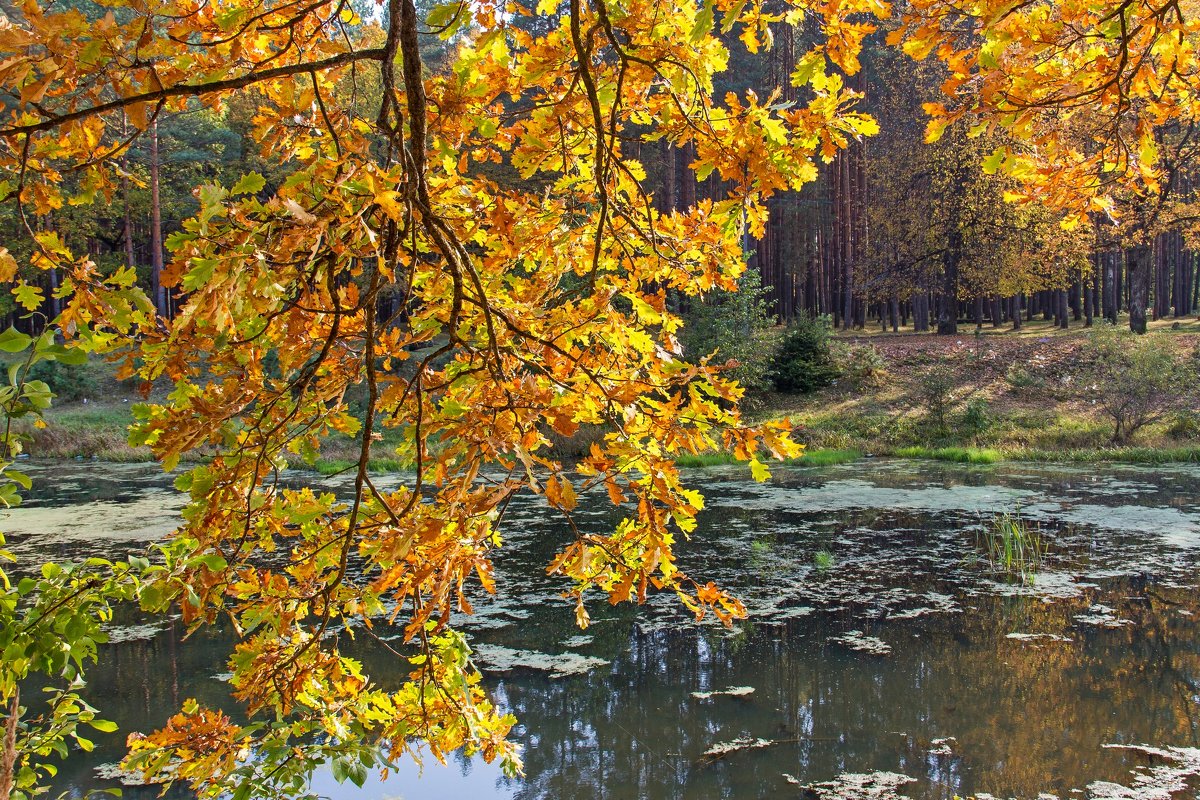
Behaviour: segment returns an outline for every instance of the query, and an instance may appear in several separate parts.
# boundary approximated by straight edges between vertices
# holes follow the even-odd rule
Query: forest
[[[213,798],[482,794],[497,797],[901,797],[1016,796],[1175,797],[1200,775],[1193,696],[1200,675],[1193,615],[1200,520],[1200,206],[1193,176],[1200,164],[1200,6],[1193,0],[536,0],[0,0],[0,404],[5,420],[0,466],[0,800],[107,793]],[[445,791],[413,766],[453,762],[465,782]],[[1128,710],[1115,734],[1094,699],[1098,686]],[[1020,706],[1072,707],[1057,721]],[[1056,701],[1031,700],[1039,674]]]

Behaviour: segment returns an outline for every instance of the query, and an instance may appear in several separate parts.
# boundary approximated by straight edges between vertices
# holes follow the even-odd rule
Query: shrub
[[[1167,435],[1175,439],[1200,439],[1200,414],[1190,409],[1175,411],[1170,417],[1167,430]]]
[[[993,419],[991,415],[989,405],[986,400],[976,398],[966,404],[961,420],[961,430],[964,435],[974,437],[982,435],[993,427]]]
[[[853,389],[875,388],[881,385],[886,374],[886,362],[876,347],[869,344],[847,344],[835,341],[831,343],[831,359],[839,375],[839,379]]]
[[[923,410],[927,422],[939,432],[945,432],[947,427],[947,416],[960,402],[959,394],[960,390],[959,379],[951,368],[937,364],[917,374],[911,388],[911,394],[919,408]]]
[[[1153,335],[1138,335],[1104,324],[1094,328],[1089,337],[1094,359],[1092,370],[1097,403],[1115,424],[1112,442],[1125,443],[1143,427],[1160,419],[1172,409],[1182,391],[1188,391],[1190,379],[1194,379],[1194,370],[1177,359],[1169,341]]]
[[[831,351],[832,324],[828,316],[815,317],[801,317],[790,326],[782,338],[770,376],[779,391],[789,393],[809,393],[832,383],[839,375],[838,366],[834,363]]]
[[[1006,371],[1005,378],[1007,383],[1014,394],[1031,394],[1043,389],[1043,378],[1023,364],[1013,364]]]
[[[774,345],[771,334],[772,319],[768,313],[765,297],[767,290],[762,287],[759,274],[751,268],[740,279],[738,292],[717,292],[693,304],[683,315],[685,323],[681,336],[685,354],[692,362],[714,353],[714,363],[726,363],[732,360],[736,365],[725,371],[724,376],[735,380],[751,394],[761,393],[771,387],[770,372],[774,358]]]
[[[60,401],[73,401],[96,396],[99,389],[99,385],[88,364],[68,365],[53,361],[38,361],[29,370],[26,380],[40,380],[45,382]]]

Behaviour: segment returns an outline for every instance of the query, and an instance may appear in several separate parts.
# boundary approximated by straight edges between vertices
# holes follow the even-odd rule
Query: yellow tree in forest
[[[1197,154],[1197,123],[1200,119],[1199,6],[1190,0],[1105,2],[1101,0],[1038,0],[1016,3],[1005,0],[910,0],[904,10],[903,23],[888,39],[919,60],[934,54],[950,72],[941,88],[947,100],[926,104],[931,117],[926,138],[935,141],[950,124],[966,122],[974,135],[1001,130],[1012,140],[985,160],[985,169],[1006,172],[1024,186],[1014,197],[1069,211],[1067,227],[1092,220],[1112,239],[1126,246],[1130,281],[1130,325],[1137,332],[1145,331],[1152,243],[1155,235],[1172,226],[1193,225],[1198,219],[1182,179]]]
[[[771,14],[745,2],[679,4],[662,0],[446,3],[420,15],[412,0],[389,0],[367,12],[345,0],[159,0],[104,3],[97,18],[27,0],[0,29],[0,89],[7,97],[0,132],[0,197],[15,205],[34,244],[32,267],[59,271],[63,353],[96,352],[121,365],[122,374],[174,386],[167,404],[139,406],[131,440],[149,446],[169,471],[201,448],[211,458],[176,481],[190,497],[180,530],[147,561],[89,564],[105,581],[72,570],[0,606],[23,652],[38,654],[61,628],[54,613],[30,613],[24,595],[70,596],[71,580],[97,594],[100,617],[109,599],[133,595],[147,612],[181,611],[189,628],[223,620],[239,638],[229,661],[234,692],[251,713],[249,724],[189,701],[161,730],[133,739],[127,766],[163,780],[189,781],[202,796],[271,797],[299,794],[315,764],[332,763],[335,775],[361,780],[365,767],[423,751],[440,759],[457,748],[520,770],[519,755],[505,736],[514,721],[490,704],[454,620],[493,587],[492,552],[501,544],[507,502],[518,491],[541,493],[576,536],[549,564],[586,626],[585,596],[594,591],[615,603],[669,590],[696,614],[729,620],[745,613],[737,599],[678,570],[671,546],[693,530],[702,497],[682,484],[671,456],[725,446],[766,476],[761,457],[796,454],[785,425],[743,426],[735,406],[742,391],[710,365],[684,361],[665,293],[732,289],[744,267],[743,232],[763,233],[766,197],[816,178],[816,163],[874,127],[834,69],[855,73],[860,43],[886,5],[862,0],[791,9],[824,20],[823,42],[801,59],[792,80],[808,89],[808,102],[790,107],[753,94],[713,97],[713,79],[728,59],[719,34],[735,30],[751,50],[770,45]],[[160,320],[126,268],[107,276],[33,220],[67,204],[110,201],[123,179],[121,153],[163,114],[203,107],[215,112],[250,101],[263,158],[287,172],[276,187],[254,172],[230,186],[197,186],[200,211],[171,237],[163,282],[181,300],[177,317]],[[665,139],[694,152],[697,175],[718,174],[730,188],[726,198],[665,215],[647,195],[635,143]],[[281,484],[281,470],[317,458],[324,440],[351,436],[360,448],[349,499]],[[337,647],[342,628],[393,651],[408,679],[386,691]],[[605,536],[580,532],[571,519],[582,493],[595,488],[627,511],[628,517]],[[385,427],[401,433],[399,453],[415,470],[398,488],[380,488],[367,469]],[[571,472],[547,453],[550,434],[569,436],[582,425],[601,425],[606,435]],[[26,751],[9,760],[0,787],[28,795],[46,773],[38,752]],[[75,682],[96,641],[95,627],[74,661],[25,659],[21,669]],[[0,686],[11,727],[31,725],[7,671]],[[438,37],[454,46],[442,69],[429,69],[421,56]],[[516,187],[491,180],[488,165],[501,165],[524,179]],[[17,280],[16,297],[35,308],[41,290]],[[402,630],[402,647],[378,634],[387,625]],[[0,279],[14,280],[18,265],[8,256]]]

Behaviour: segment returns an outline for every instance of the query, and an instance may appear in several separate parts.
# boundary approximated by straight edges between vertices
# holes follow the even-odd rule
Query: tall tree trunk
[[[165,289],[162,283],[162,274],[164,263],[163,236],[160,193],[160,170],[158,124],[156,118],[151,127],[150,147],[151,197],[151,277],[155,306],[159,314],[164,317],[168,316]]]
[[[1120,305],[1120,297],[1119,280],[1120,266],[1118,260],[1118,254],[1114,252],[1104,253],[1105,285],[1105,315],[1109,322],[1115,325],[1117,323]]]
[[[660,141],[660,153],[662,169],[662,192],[660,196],[660,211],[664,213],[670,213],[677,210],[675,155],[675,147],[665,138]]]
[[[924,291],[913,297],[913,310],[914,328],[915,332],[927,332],[929,329],[929,295]]]
[[[695,159],[695,145],[691,141],[684,145],[677,163],[677,168],[679,173],[680,193],[680,207],[686,210],[695,206],[697,190],[695,171],[689,167]]]
[[[126,267],[130,269],[136,269],[136,265],[134,252],[133,227],[129,191],[129,181],[127,175],[123,174],[120,181],[123,209],[123,228],[122,233]],[[124,174],[128,172],[128,158],[122,154],[120,161]],[[122,137],[127,136],[127,122],[123,112],[122,119]]]
[[[1143,334],[1147,329],[1147,321],[1146,314],[1149,295],[1150,272],[1152,268],[1152,247],[1148,244],[1140,244],[1126,249],[1126,263],[1128,272],[1130,328],[1134,333]]]
[[[937,333],[941,335],[956,335],[958,331],[958,281],[959,249],[961,245],[961,236],[957,231],[957,226],[951,226],[950,240],[943,266],[941,301],[939,305]]]
[[[851,167],[851,158],[846,150],[839,152],[840,178],[842,184],[839,225],[841,229],[842,264],[843,318],[843,328],[850,329],[855,323],[853,272],[853,237]]]

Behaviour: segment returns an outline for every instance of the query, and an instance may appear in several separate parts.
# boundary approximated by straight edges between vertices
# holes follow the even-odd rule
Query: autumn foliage
[[[411,0],[360,7],[341,0],[204,3],[187,0],[127,0],[94,17],[28,1],[0,32],[0,83],[9,98],[0,127],[0,194],[17,208],[35,245],[32,267],[58,270],[66,348],[104,354],[127,375],[174,386],[167,404],[140,406],[132,436],[171,469],[200,452],[208,458],[177,479],[190,498],[179,533],[161,547],[135,594],[148,612],[181,611],[189,627],[224,621],[238,634],[231,685],[252,714],[248,725],[190,702],[158,732],[134,738],[127,767],[191,783],[205,796],[263,797],[295,794],[317,762],[348,778],[410,752],[478,752],[518,771],[519,755],[505,737],[514,721],[490,704],[454,620],[493,587],[492,554],[501,544],[508,500],[519,491],[541,494],[575,536],[550,563],[583,626],[590,594],[617,603],[668,590],[696,614],[729,620],[745,614],[738,600],[677,568],[672,545],[694,530],[703,498],[685,486],[671,457],[722,447],[766,477],[763,458],[796,455],[785,425],[744,426],[736,407],[742,390],[711,364],[685,359],[669,298],[733,289],[745,266],[744,235],[763,233],[768,196],[816,179],[818,163],[876,128],[845,81],[857,72],[863,40],[892,9],[872,0],[766,5],[753,2],[677,3],[660,0],[448,3],[419,13]],[[1111,89],[1101,81],[1115,63],[1067,47],[1061,67],[1035,81],[1039,35],[1013,32],[1028,22],[1067,28],[1072,13],[1101,33],[1100,47],[1123,31],[1089,5],[1038,3],[981,11],[944,0],[919,0],[894,36],[915,57],[936,53],[954,72],[930,133],[967,114],[1035,145],[990,160],[1064,205],[1083,180],[1085,210],[1111,211],[1105,176],[1120,174],[1124,191],[1147,192],[1159,181],[1150,130],[1171,112],[1174,83],[1155,101],[1148,75],[1177,74],[1191,50],[1162,51],[1180,29],[1172,22],[1143,46],[1141,30],[1118,48],[1148,48],[1150,66],[1122,72]],[[181,303],[174,319],[161,319],[126,269],[107,275],[36,221],[67,204],[110,202],[125,178],[121,153],[161,115],[203,106],[219,113],[235,100],[254,103],[253,127],[265,158],[287,169],[278,182],[252,172],[230,186],[197,186],[199,212],[171,237],[164,283]],[[750,93],[715,96],[714,79],[728,65],[727,33],[752,51],[771,46],[771,26],[809,21],[821,31],[790,77],[807,99],[794,105]],[[719,175],[727,197],[662,214],[648,196],[640,146],[665,139],[694,153],[696,176]],[[315,460],[329,437],[352,437],[360,449],[348,498],[284,484],[284,469]],[[1041,123],[1044,113],[1076,114],[1074,97],[1109,110],[1117,144],[1091,149]],[[338,649],[340,635],[372,638],[409,666],[402,687],[385,691]],[[385,428],[401,432],[398,456],[414,468],[397,489],[380,487],[367,469]],[[583,425],[601,427],[604,438],[571,470],[549,454],[550,435],[571,436]],[[577,529],[573,511],[603,496],[628,513],[611,533]],[[439,38],[451,54],[437,66],[423,63],[422,46]],[[948,23],[962,16],[983,26],[985,43]],[[16,297],[32,308],[40,289],[18,280]],[[1101,77],[1074,90],[1083,58]],[[18,264],[0,258],[0,279],[15,280]],[[1137,102],[1145,123],[1127,121],[1124,104]],[[399,644],[379,634],[394,625],[403,632]]]

